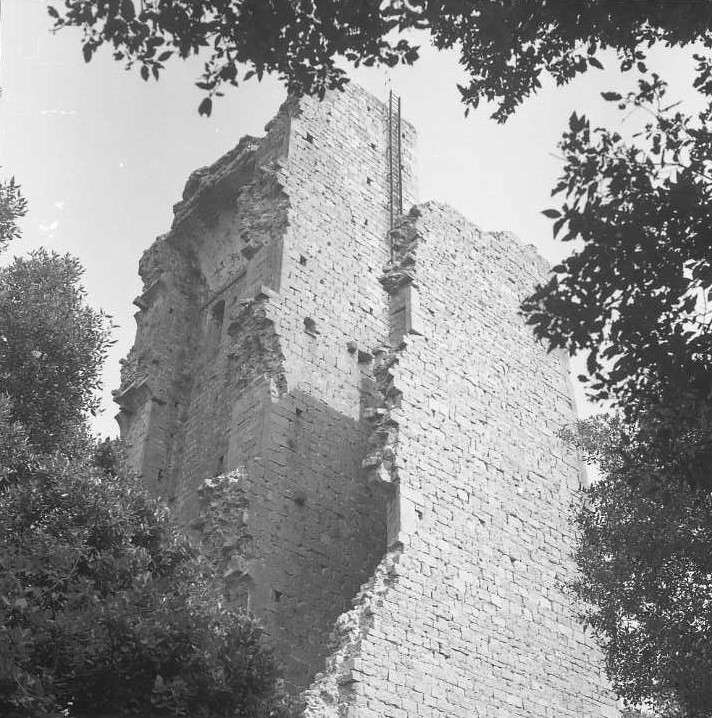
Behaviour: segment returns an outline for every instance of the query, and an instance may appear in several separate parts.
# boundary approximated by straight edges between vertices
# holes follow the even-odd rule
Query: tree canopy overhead
[[[354,0],[339,3],[330,0],[66,0],[49,6],[57,28],[76,26],[83,30],[83,56],[88,62],[102,45],[111,46],[115,59],[138,67],[143,78],[157,77],[171,59],[201,54],[205,57],[204,73],[197,85],[207,93],[199,110],[209,115],[212,95],[220,95],[224,87],[273,72],[294,92],[321,94],[327,89],[342,87],[348,75],[339,64],[394,66],[401,63],[412,64],[419,58],[419,42],[430,41],[438,49],[456,49],[469,80],[459,87],[466,109],[476,108],[482,99],[496,103],[495,120],[504,121],[524,99],[536,91],[547,74],[561,85],[591,68],[601,68],[598,52],[611,47],[617,51],[622,69],[644,69],[645,51],[656,42],[673,47],[699,42],[712,47],[712,4],[695,0],[584,0]]]

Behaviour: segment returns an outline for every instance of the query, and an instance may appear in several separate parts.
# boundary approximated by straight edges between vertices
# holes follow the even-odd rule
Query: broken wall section
[[[244,319],[254,308],[254,324],[260,324],[259,302],[254,301],[265,286],[275,288],[279,281],[282,236],[286,225],[287,201],[277,174],[276,159],[286,151],[293,101],[284,104],[262,140],[245,136],[236,147],[210,167],[195,171],[187,182],[182,201],[175,206],[173,227],[146,251],[139,267],[145,290],[135,301],[138,307],[136,341],[123,367],[121,388],[115,398],[122,408],[119,420],[132,465],[157,494],[169,500],[188,524],[197,510],[196,490],[201,480],[225,470],[231,398],[246,380],[228,369],[235,364],[227,330],[237,316]],[[262,358],[259,346],[246,373],[255,372],[255,364],[261,364],[261,373],[274,371],[274,361]]]
[[[194,325],[198,323],[199,312],[197,308],[202,284],[199,271],[192,257],[174,246],[163,235],[142,256],[139,270],[144,281],[144,291],[133,301],[139,310],[135,315],[137,326],[135,344],[121,364],[121,388],[114,392],[114,400],[121,406],[117,419],[127,451],[130,466],[143,476],[145,483],[158,495],[164,494],[165,484],[170,483],[169,466],[172,449],[172,428],[180,422],[181,412],[189,387],[189,368],[195,348]]]

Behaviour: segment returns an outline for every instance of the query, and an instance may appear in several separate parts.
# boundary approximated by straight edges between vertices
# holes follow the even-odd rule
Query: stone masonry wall
[[[338,620],[333,638],[337,645],[322,674],[307,693],[307,718],[505,717],[510,718],[596,718],[619,715],[601,673],[598,653],[577,622],[563,586],[573,570],[570,552],[573,542],[568,510],[579,486],[578,459],[556,438],[559,427],[575,419],[564,358],[535,344],[517,311],[520,300],[546,270],[534,251],[505,233],[485,234],[447,206],[429,203],[416,208],[394,231],[395,261],[386,266],[383,281],[391,297],[393,349],[382,351],[377,372],[383,396],[366,465],[372,479],[390,488],[388,551],[376,572],[355,599],[353,609]]]
[[[388,304],[379,282],[381,266],[388,259],[387,126],[386,107],[360,89],[352,86],[344,96],[330,95],[322,102],[303,100],[291,118],[288,154],[282,162],[281,181],[290,201],[287,229],[284,236],[279,289],[270,299],[270,312],[281,346],[287,390],[272,399],[267,408],[262,447],[263,473],[255,467],[247,474],[265,477],[256,481],[251,513],[253,532],[261,535],[262,556],[253,565],[255,608],[277,640],[289,667],[289,679],[303,689],[323,664],[332,625],[380,560],[385,542],[385,501],[380,487],[368,482],[361,469],[368,432],[361,415],[374,399],[371,357],[367,349],[388,330]],[[404,185],[413,197],[413,130],[404,122]],[[240,428],[231,432],[241,449],[230,452],[230,462],[242,463],[249,454]],[[237,421],[244,411],[240,402],[232,415]]]
[[[341,96],[287,102],[267,128],[265,139],[243,138],[237,147],[210,167],[196,171],[189,180],[170,232],[147,251],[140,267],[147,289],[175,285],[173,265],[181,266],[185,280],[176,291],[161,294],[161,303],[142,301],[136,344],[127,360],[120,394],[122,434],[129,444],[133,463],[157,493],[169,499],[186,525],[196,515],[198,488],[206,478],[240,469],[251,540],[235,592],[266,625],[293,690],[305,688],[323,664],[333,623],[380,561],[386,538],[385,498],[380,486],[367,482],[361,467],[369,432],[361,415],[378,399],[372,375],[372,343],[388,332],[388,302],[379,282],[382,265],[388,260],[387,107],[355,86]],[[407,202],[414,198],[414,131],[404,122],[402,139],[404,184]]]
[[[574,418],[563,362],[534,343],[517,312],[519,300],[546,271],[534,252],[507,235],[483,233],[442,205],[425,204],[390,229],[388,205],[388,113],[387,106],[353,85],[342,94],[286,102],[261,138],[246,137],[222,159],[190,176],[170,231],[145,252],[140,268],[145,290],[137,300],[137,339],[123,366],[119,419],[131,462],[157,494],[167,499],[187,526],[197,514],[199,486],[208,478],[228,473],[239,491],[240,515],[230,567],[230,594],[264,623],[292,692],[305,690],[308,718],[516,716],[521,718],[614,716],[594,652],[576,623],[561,586],[571,571],[568,507],[578,484],[578,463],[555,436],[560,427]],[[415,202],[414,129],[402,124],[404,204]]]

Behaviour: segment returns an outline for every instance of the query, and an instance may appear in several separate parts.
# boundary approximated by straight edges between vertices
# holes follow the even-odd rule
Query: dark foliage
[[[166,716],[283,716],[273,660],[254,621],[224,607],[219,589],[220,584],[211,567],[174,527],[169,518],[134,481],[110,476],[89,464],[56,456],[36,457],[32,476],[11,484],[0,492],[0,659],[0,714],[49,715],[68,709],[71,716],[91,716],[103,713]]]
[[[24,216],[27,210],[27,203],[21,192],[20,187],[15,181],[14,177],[9,180],[0,183],[0,253],[4,250],[10,241],[15,238],[19,237],[20,233],[18,223],[18,219]]]
[[[576,559],[581,574],[573,587],[584,607],[582,619],[602,640],[608,673],[617,691],[632,705],[643,703],[664,718],[709,718],[712,714],[712,589],[712,495],[677,483],[664,489],[654,478],[663,469],[650,445],[642,418],[635,429],[616,418],[600,418],[582,422],[569,436],[588,459],[598,462],[604,475],[587,493],[587,501],[575,518],[581,533]]]
[[[494,117],[503,122],[525,98],[540,88],[542,76],[548,74],[560,85],[591,68],[600,68],[599,50],[615,48],[622,69],[643,68],[646,48],[656,42],[679,47],[694,41],[711,43],[712,6],[692,0],[652,0],[648,2],[621,2],[617,0],[590,0],[583,2],[516,0],[507,3],[500,0],[351,0],[345,3],[328,0],[185,0],[68,0],[49,8],[57,27],[76,26],[83,30],[83,54],[88,62],[102,44],[112,46],[115,59],[138,66],[143,79],[158,78],[166,63],[176,57],[185,58],[201,52],[206,56],[204,75],[197,85],[207,93],[199,109],[209,115],[213,96],[221,94],[221,87],[270,73],[278,75],[293,92],[323,93],[327,88],[341,87],[348,77],[336,63],[341,57],[354,66],[411,64],[418,60],[418,41],[431,41],[438,49],[457,48],[469,81],[459,88],[466,108],[475,108],[482,99],[499,103]]]
[[[62,256],[38,249],[26,258],[17,258],[9,265],[0,269],[0,393],[12,397],[12,417],[23,425],[34,445],[41,451],[52,451],[61,447],[66,449],[80,431],[87,413],[98,409],[96,391],[99,385],[101,368],[110,344],[110,324],[106,315],[87,306],[80,280],[83,270],[77,259],[68,255]]]
[[[655,451],[668,457],[663,479],[712,486],[712,338],[708,302],[712,295],[712,153],[712,103],[694,117],[665,102],[665,83],[656,75],[640,81],[639,91],[626,97],[606,92],[606,99],[619,104],[622,113],[635,109],[649,117],[643,130],[632,140],[604,128],[591,128],[588,119],[574,114],[561,144],[566,160],[564,175],[554,194],[563,193],[565,200],[561,209],[546,210],[563,241],[582,241],[582,248],[553,269],[553,276],[522,305],[537,336],[554,346],[588,353],[588,376],[582,376],[594,400],[612,400],[631,422],[644,413]],[[710,83],[710,65],[699,57],[698,84],[706,90]]]

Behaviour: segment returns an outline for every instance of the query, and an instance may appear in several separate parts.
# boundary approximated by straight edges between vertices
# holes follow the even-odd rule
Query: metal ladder
[[[388,164],[390,229],[394,227],[395,218],[403,212],[402,172],[401,141],[401,98],[390,90],[388,104]]]

